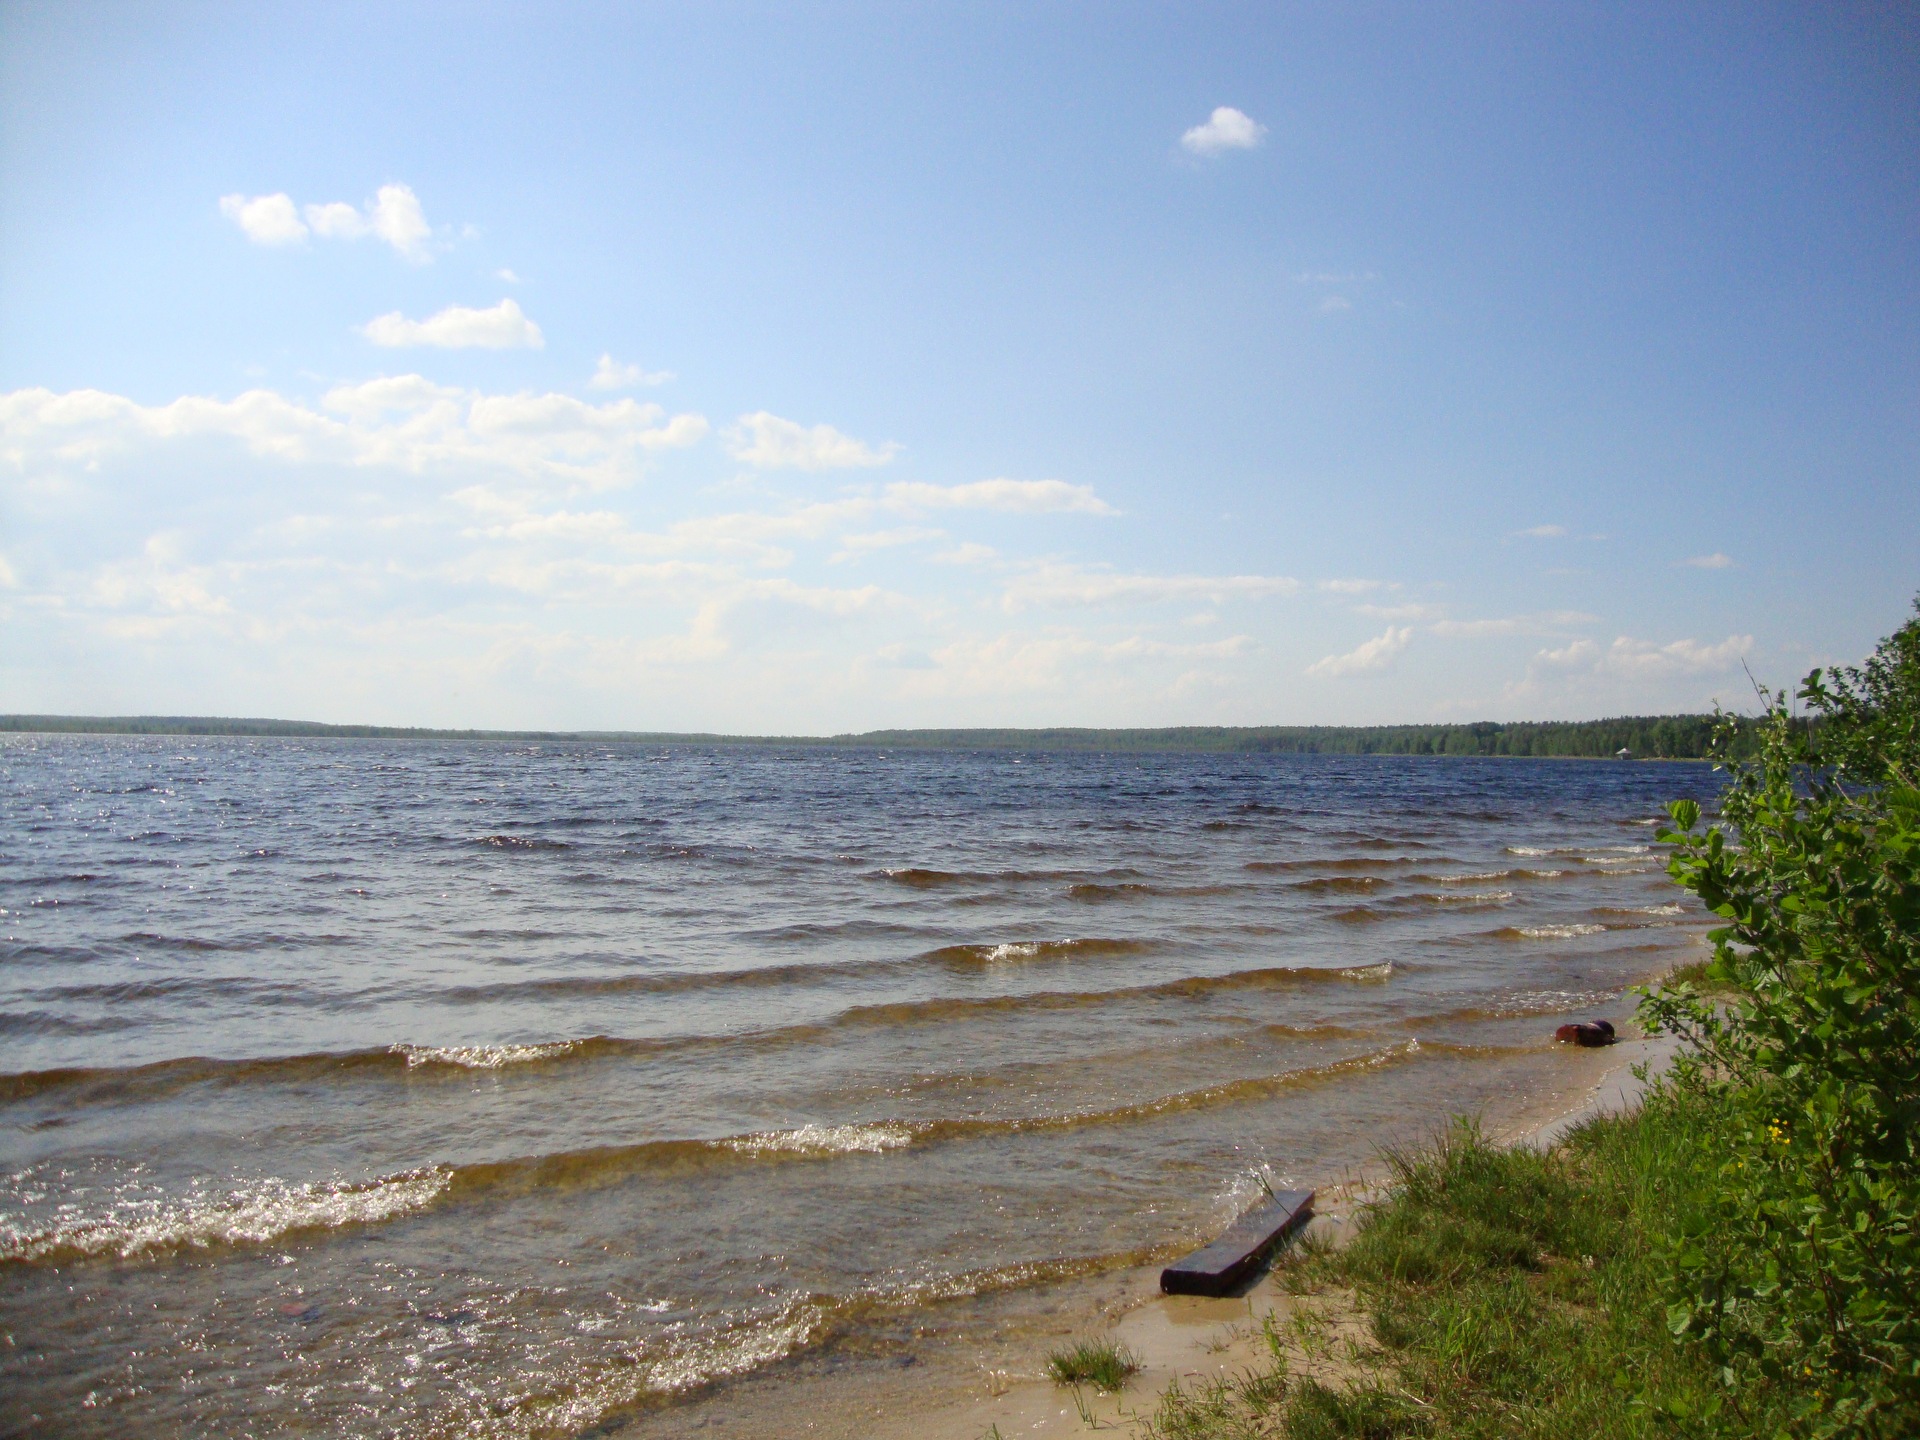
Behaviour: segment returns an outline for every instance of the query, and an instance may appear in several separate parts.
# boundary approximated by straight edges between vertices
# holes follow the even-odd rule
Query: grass
[[[1140,1368],[1139,1360],[1125,1347],[1105,1340],[1081,1342],[1067,1349],[1051,1352],[1048,1358],[1048,1372],[1057,1384],[1067,1385],[1090,1384],[1104,1393],[1118,1392]]]
[[[1553,1154],[1496,1148],[1464,1121],[1424,1150],[1389,1155],[1395,1183],[1387,1199],[1366,1213],[1353,1242],[1339,1251],[1298,1254],[1283,1277],[1301,1305],[1292,1323],[1268,1332],[1271,1363],[1237,1380],[1192,1390],[1168,1389],[1149,1428],[1157,1440],[1478,1440],[1522,1435],[1547,1440],[1714,1440],[1773,1435],[1784,1428],[1796,1397],[1783,1381],[1742,1380],[1733,1386],[1697,1351],[1672,1337],[1650,1257],[1704,1203],[1714,1148],[1706,1142],[1710,1119],[1671,1097],[1634,1115],[1590,1121]],[[1319,1317],[1341,1311],[1359,1323],[1339,1332]]]
[[[1722,996],[1734,993],[1734,988],[1730,983],[1710,977],[1709,970],[1712,962],[1707,958],[1676,965],[1664,978],[1664,984],[1671,986],[1687,984],[1704,995]]]

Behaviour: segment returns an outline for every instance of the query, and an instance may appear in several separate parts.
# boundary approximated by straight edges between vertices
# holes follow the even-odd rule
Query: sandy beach
[[[1058,1437],[1097,1431],[1119,1437],[1141,1436],[1164,1391],[1175,1382],[1190,1390],[1261,1367],[1268,1361],[1267,1327],[1284,1330],[1300,1304],[1268,1269],[1240,1295],[1218,1299],[1160,1294],[1159,1271],[1172,1252],[1149,1263],[1061,1285],[967,1302],[975,1314],[939,1337],[905,1327],[893,1352],[808,1357],[719,1388],[709,1398],[629,1420],[617,1433],[656,1436],[733,1434],[818,1436],[825,1440],[976,1440],[989,1436]],[[1635,1070],[1658,1074],[1678,1046],[1672,1037],[1628,1038],[1605,1050],[1565,1050],[1558,1072],[1534,1100],[1510,1113],[1482,1116],[1488,1134],[1509,1145],[1553,1146],[1581,1121],[1625,1110],[1637,1102],[1645,1083]],[[1112,1396],[1058,1386],[1044,1374],[1048,1351],[1082,1339],[1109,1340],[1130,1350],[1142,1367],[1121,1393]],[[1320,1177],[1311,1231],[1339,1242],[1385,1178],[1383,1164],[1342,1175]],[[1293,1352],[1291,1367],[1337,1368],[1336,1360]],[[1392,1136],[1387,1143],[1407,1143],[1417,1136]]]

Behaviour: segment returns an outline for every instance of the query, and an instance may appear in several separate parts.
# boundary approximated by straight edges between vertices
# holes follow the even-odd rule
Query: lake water
[[[1453,1111],[1519,1107],[1551,1080],[1562,1018],[1632,1013],[1623,989],[1695,954],[1701,918],[1662,874],[1650,823],[1667,800],[1717,793],[1707,766],[1576,761],[698,749],[603,745],[17,736],[0,746],[0,1434],[559,1436],[725,1396],[728,1381],[897,1333],[935,1334],[949,1310],[1173,1255],[1227,1220],[1267,1182],[1315,1182]]]

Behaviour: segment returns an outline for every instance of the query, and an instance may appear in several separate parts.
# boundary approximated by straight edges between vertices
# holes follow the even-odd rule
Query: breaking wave
[[[181,1196],[120,1194],[103,1213],[81,1214],[77,1204],[63,1205],[57,1218],[38,1226],[20,1217],[0,1215],[0,1261],[33,1262],[114,1255],[124,1258],[177,1249],[265,1243],[302,1231],[326,1231],[380,1223],[426,1207],[448,1188],[453,1173],[435,1166],[363,1183],[291,1183],[272,1178],[220,1194],[200,1189]]]
[[[366,1182],[293,1183],[267,1178],[220,1192],[205,1187],[170,1196],[122,1186],[103,1210],[89,1215],[70,1202],[52,1219],[36,1224],[21,1216],[0,1216],[0,1261],[32,1263],[109,1256],[135,1258],[178,1249],[270,1244],[295,1233],[381,1224],[440,1203],[487,1193],[509,1194],[604,1185],[650,1171],[731,1163],[826,1161],[946,1142],[1146,1123],[1181,1113],[1246,1103],[1434,1054],[1477,1056],[1501,1053],[1500,1047],[1442,1044],[1410,1039],[1309,1067],[1238,1079],[1105,1108],[1009,1117],[816,1124],[716,1138],[662,1140],[505,1160],[420,1168]],[[1390,965],[1352,971],[1354,980],[1385,980]],[[32,1202],[32,1177],[23,1173],[11,1181]]]
[[[398,1044],[391,1047],[391,1052],[403,1056],[408,1070],[424,1066],[440,1065],[475,1070],[491,1070],[552,1060],[568,1055],[586,1043],[582,1041],[563,1041],[544,1044],[513,1044],[433,1047]]]
[[[805,1125],[793,1130],[756,1133],[728,1139],[720,1143],[740,1153],[750,1155],[785,1154],[813,1156],[880,1152],[903,1147],[913,1143],[914,1132],[903,1124]]]

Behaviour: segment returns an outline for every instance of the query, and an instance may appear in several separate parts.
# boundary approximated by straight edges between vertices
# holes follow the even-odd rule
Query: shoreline
[[[438,728],[233,717],[93,716],[0,713],[0,735],[40,738],[84,736],[274,740],[329,740],[526,745],[633,745],[696,750],[774,749],[893,753],[1172,755],[1275,757],[1549,760],[1710,763],[1705,715],[1624,716],[1572,721],[1413,722],[1382,726],[1180,726],[1139,728],[1049,727],[879,730],[816,735],[753,735],[710,732]],[[1510,732],[1532,742],[1535,737],[1577,735],[1573,749],[1548,751],[1482,748],[1485,738]],[[1696,731],[1669,754],[1674,737],[1648,742],[1646,728],[1675,725]],[[1468,749],[1449,748],[1462,735],[1471,737]]]
[[[1221,1299],[1160,1294],[1157,1263],[1117,1270],[1019,1295],[977,1297],[981,1335],[945,1334],[902,1317],[897,1354],[809,1355],[727,1383],[691,1403],[612,1419],[585,1433],[672,1437],[698,1433],[803,1434],[827,1440],[967,1440],[1066,1437],[1096,1428],[1138,1437],[1166,1389],[1176,1382],[1188,1389],[1248,1373],[1269,1358],[1262,1325],[1284,1326],[1297,1307],[1268,1268],[1241,1294]],[[1572,1071],[1546,1093],[1487,1123],[1487,1133],[1501,1145],[1551,1147],[1581,1121],[1630,1109],[1646,1088],[1635,1067],[1659,1074],[1679,1047],[1674,1036],[1627,1038],[1606,1049],[1569,1051]],[[1132,1351],[1142,1366],[1118,1395],[1063,1388],[1044,1375],[1048,1350],[1087,1339],[1111,1341]],[[1378,1163],[1319,1185],[1314,1216],[1304,1231],[1338,1243],[1351,1232],[1357,1210],[1383,1189],[1385,1175]],[[1020,1308],[996,1325],[993,1311]]]

